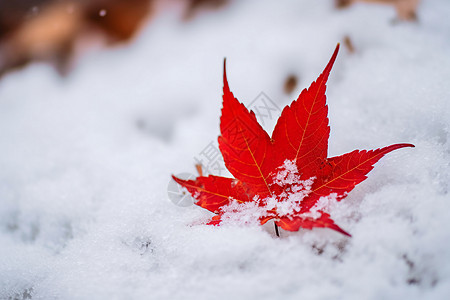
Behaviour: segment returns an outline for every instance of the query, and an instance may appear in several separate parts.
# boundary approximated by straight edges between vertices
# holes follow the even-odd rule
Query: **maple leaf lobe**
[[[226,61],[224,61],[224,72],[223,103],[222,114],[220,120],[220,128],[221,134],[218,139],[219,144],[219,148],[222,153],[226,167],[235,178],[252,187],[253,191],[261,196],[273,195],[267,180],[274,168],[271,159],[271,142],[269,136],[257,121],[255,114],[253,112],[249,112],[247,108],[235,98],[229,87],[226,74]]]
[[[302,168],[303,179],[306,179],[314,175],[314,171],[318,169],[320,165],[327,157],[328,141],[330,130],[328,116],[328,108],[326,102],[326,84],[332,67],[336,59],[339,49],[339,44],[338,44],[329,62],[322,73],[317,80],[312,83],[309,88],[302,91],[297,100],[293,101],[291,105],[284,108],[272,134],[275,149],[278,154],[277,160],[278,164],[282,163],[285,159],[296,161],[298,165]]]
[[[195,180],[184,180],[172,175],[172,178],[179,184],[188,190],[194,197],[197,201],[195,204],[204,208],[212,212],[217,213],[220,207],[224,206],[230,203],[230,197],[239,202],[243,202],[250,201],[249,195],[252,193],[245,189],[240,182],[236,183],[234,179],[211,175],[206,177],[202,176],[197,177]]]

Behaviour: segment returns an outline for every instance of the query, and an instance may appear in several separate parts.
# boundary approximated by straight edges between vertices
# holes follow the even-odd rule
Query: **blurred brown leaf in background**
[[[419,0],[336,0],[336,7],[343,8],[355,3],[360,2],[375,3],[391,5],[395,7],[397,14],[398,19],[403,20],[409,21],[413,21],[417,19],[416,13],[419,2]]]
[[[77,1],[67,0],[17,0],[0,2],[0,75],[10,70],[25,65],[29,62],[37,60],[53,62],[62,75],[67,72],[77,44],[84,39],[100,40],[107,44],[111,44],[127,41],[132,38],[151,11],[151,2],[147,0],[99,0],[89,1],[81,0]]]
[[[111,46],[120,43],[130,42],[145,22],[155,11],[154,7],[157,0],[15,0],[11,1],[0,1],[0,77],[6,72],[23,66],[33,61],[45,61],[54,64],[61,75],[67,74],[75,56],[93,45]],[[229,0],[181,0],[185,10],[184,19],[189,20],[204,8],[215,9],[219,8],[226,4]],[[171,2],[161,0],[160,2],[166,4]]]

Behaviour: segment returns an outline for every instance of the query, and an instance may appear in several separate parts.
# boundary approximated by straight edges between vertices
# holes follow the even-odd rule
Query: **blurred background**
[[[77,59],[89,50],[107,47],[113,47],[119,44],[133,43],[133,38],[138,35],[143,26],[149,23],[154,16],[171,10],[177,13],[183,22],[189,22],[199,14],[209,13],[214,15],[214,11],[224,9],[233,0],[173,0],[169,1],[147,0],[18,0],[12,1],[0,0],[0,76],[7,72],[21,67],[33,61],[43,61],[53,64],[61,75],[67,74]],[[417,21],[417,16],[416,12],[419,0],[334,0],[335,9],[344,9],[358,2],[365,2],[375,5],[387,5],[396,10],[398,21]],[[286,91],[291,90],[295,82],[295,78],[291,77],[286,82]],[[354,51],[351,39],[347,37],[343,40],[350,51]]]
[[[137,0],[26,0],[12,1],[2,0],[0,4],[0,63],[0,75],[11,70],[25,65],[31,62],[40,60],[52,63],[62,75],[67,74],[75,58],[92,48],[109,47],[119,44],[131,43],[144,24],[148,23],[153,16],[158,13],[160,9],[177,10],[183,10],[182,17],[187,23],[199,10],[210,9],[218,9],[226,4],[227,0],[193,0],[171,1]]]

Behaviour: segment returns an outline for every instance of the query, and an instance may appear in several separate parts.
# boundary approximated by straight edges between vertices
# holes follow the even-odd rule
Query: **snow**
[[[273,184],[277,185],[283,188],[281,194],[272,196],[260,201],[264,203],[268,210],[274,209],[277,213],[278,216],[287,216],[289,217],[300,212],[303,199],[309,195],[313,184],[316,177],[312,177],[306,180],[301,180],[301,170],[299,171],[295,161],[285,160],[282,166],[278,168],[277,173],[273,175],[274,177]],[[316,218],[320,217],[320,215],[314,214],[310,217]],[[313,212],[317,214],[317,211]]]
[[[322,215],[320,212],[321,211],[328,213],[332,213],[332,211],[330,211],[330,209],[336,202],[338,198],[338,196],[336,193],[332,193],[331,195],[325,196],[320,197],[316,204],[311,208],[309,212],[302,214],[306,217],[309,217],[317,219]]]
[[[75,70],[64,80],[48,65],[33,64],[0,80],[0,299],[304,299],[450,299],[449,167],[450,157],[450,39],[450,2],[446,0],[421,1],[417,23],[394,22],[395,10],[388,6],[357,4],[345,10],[334,10],[332,1],[303,0],[279,2],[265,1],[235,1],[218,12],[202,14],[185,24],[178,14],[165,9],[151,21],[133,44],[90,54],[80,59]],[[287,105],[323,70],[337,42],[349,35],[357,51],[352,55],[343,46],[329,79],[327,94],[331,129],[329,155],[334,156],[356,149],[371,149],[399,142],[414,143],[416,148],[399,150],[385,156],[365,180],[343,200],[329,208],[332,217],[352,238],[324,229],[281,232],[281,238],[276,238],[271,221],[264,226],[233,226],[215,227],[198,224],[212,215],[196,206],[177,206],[169,200],[167,189],[171,175],[183,172],[195,173],[194,159],[219,133],[223,58],[227,57],[228,81],[236,97],[248,105],[262,91],[280,107]],[[299,76],[299,85],[292,95],[284,95],[282,87],[286,76],[293,73]]]
[[[280,186],[288,185],[292,185],[297,183],[301,181],[299,171],[295,161],[293,161],[286,159],[283,164],[282,166],[278,167],[277,173],[273,175],[273,180],[274,184],[276,184]],[[308,185],[312,185],[312,182],[311,184]]]
[[[221,226],[225,226],[230,225],[234,226],[239,225],[239,226],[252,225],[258,225],[258,220],[263,217],[267,216],[267,211],[264,207],[259,205],[261,200],[256,195],[254,201],[241,203],[233,199],[229,199],[231,200],[229,204],[225,206],[221,207]]]

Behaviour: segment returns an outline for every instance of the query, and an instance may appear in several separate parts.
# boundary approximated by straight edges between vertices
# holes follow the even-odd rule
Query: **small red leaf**
[[[311,229],[315,227],[326,227],[346,235],[351,236],[334,223],[327,211],[329,200],[342,200],[359,183],[366,179],[374,164],[386,154],[394,150],[405,147],[415,147],[411,144],[397,144],[374,150],[358,150],[339,156],[327,159],[328,140],[330,131],[328,123],[326,99],[325,93],[327,80],[339,49],[338,45],[328,64],[317,80],[307,89],[303,90],[298,99],[284,109],[276,125],[271,139],[258,123],[254,113],[248,110],[237,100],[229,89],[224,61],[223,106],[220,127],[219,145],[226,166],[236,179],[215,176],[199,177],[195,180],[184,180],[174,177],[175,181],[184,187],[198,200],[196,204],[217,214],[208,224],[218,225],[231,216],[242,216],[247,221],[251,219],[263,224],[272,219],[282,228],[289,231],[296,231],[300,228]]]

